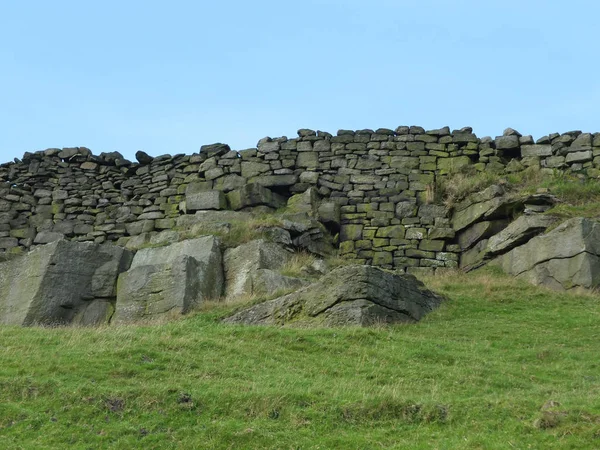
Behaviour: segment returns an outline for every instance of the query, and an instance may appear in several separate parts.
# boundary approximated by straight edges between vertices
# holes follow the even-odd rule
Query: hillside
[[[599,376],[600,286],[600,133],[571,132],[534,139],[509,128],[497,138],[478,138],[470,128],[425,130],[415,126],[329,133],[300,129],[297,138],[264,138],[252,149],[234,151],[224,144],[203,145],[199,154],[153,157],[138,151],[136,164],[116,152],[96,155],[86,148],[46,149],[0,166],[0,448],[475,448],[599,448],[600,440]]]
[[[226,326],[217,322],[233,308],[207,304],[203,312],[163,325],[95,328],[1,328],[0,373],[0,447],[5,448],[357,448],[454,448],[477,449],[534,448],[596,448],[600,447],[599,367],[600,303],[597,296],[556,293],[519,282],[489,269],[468,274],[455,274],[426,280],[427,285],[449,296],[449,301],[415,325],[370,328],[304,329]]]

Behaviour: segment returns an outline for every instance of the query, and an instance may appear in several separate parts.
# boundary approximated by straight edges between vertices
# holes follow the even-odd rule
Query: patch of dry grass
[[[292,277],[307,277],[310,273],[310,266],[316,262],[318,258],[313,254],[306,251],[296,251],[293,255],[283,266],[280,271],[281,275]]]
[[[180,239],[190,239],[205,235],[213,235],[219,237],[221,241],[226,248],[232,248],[257,239],[264,239],[268,237],[265,232],[265,228],[282,227],[282,219],[277,215],[264,215],[251,218],[246,221],[228,221],[224,223],[217,223],[213,222],[199,223],[180,231]]]

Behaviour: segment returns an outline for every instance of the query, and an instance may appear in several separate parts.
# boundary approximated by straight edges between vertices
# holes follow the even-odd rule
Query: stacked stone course
[[[545,136],[536,141],[511,129],[496,138],[478,138],[469,127],[452,131],[447,127],[429,131],[416,126],[401,126],[396,129],[358,130],[340,130],[336,135],[301,128],[297,138],[263,138],[255,148],[235,152],[224,144],[205,145],[198,154],[152,157],[140,151],[136,156],[138,162],[130,162],[117,152],[94,155],[85,147],[54,149],[25,154],[22,159],[0,165],[0,253],[16,254],[60,238],[101,243],[109,240],[123,246],[133,236],[175,228],[181,216],[208,209],[242,209],[259,205],[266,195],[269,199],[262,204],[278,206],[292,195],[313,187],[325,201],[323,210],[340,217],[328,218],[328,224],[337,223],[340,255],[358,262],[413,271],[457,267],[461,251],[448,210],[442,205],[432,204],[432,188],[438,178],[470,165],[476,170],[503,173],[518,172],[529,166],[538,166],[545,170],[564,170],[592,177],[600,176],[600,133],[593,134],[576,131]]]

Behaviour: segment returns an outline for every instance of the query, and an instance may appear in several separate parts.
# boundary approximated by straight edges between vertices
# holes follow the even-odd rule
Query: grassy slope
[[[491,185],[500,183],[510,192],[517,194],[534,194],[541,188],[554,195],[559,199],[559,203],[547,212],[565,219],[577,217],[600,218],[600,180],[593,178],[581,178],[576,175],[558,171],[549,174],[535,167],[531,167],[521,172],[501,175],[489,172],[476,172],[470,165],[447,177],[439,179],[435,191],[435,200],[451,207],[472,193],[481,191]]]
[[[412,449],[600,448],[600,298],[552,293],[520,283],[493,272],[430,279],[428,283],[449,296],[450,301],[416,325],[371,329],[302,330],[219,325],[217,321],[227,310],[215,309],[165,325],[95,329],[44,329],[0,327],[0,448],[295,448],[408,448]]]

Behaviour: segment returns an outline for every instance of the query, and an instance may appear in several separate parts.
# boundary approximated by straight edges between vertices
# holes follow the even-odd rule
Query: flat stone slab
[[[513,248],[523,244],[536,235],[544,231],[558,220],[556,217],[550,215],[538,214],[532,215],[524,215],[520,216],[501,231],[490,238],[487,245],[486,253],[493,255],[506,252]]]

